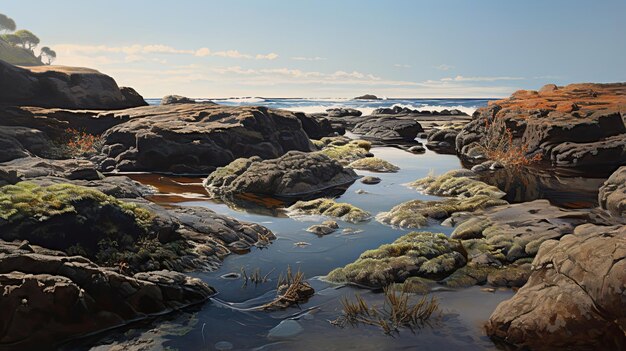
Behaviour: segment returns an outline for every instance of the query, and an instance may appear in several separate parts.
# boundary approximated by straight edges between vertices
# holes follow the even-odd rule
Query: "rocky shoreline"
[[[217,269],[227,255],[269,245],[276,235],[262,225],[240,221],[204,208],[157,205],[147,199],[155,190],[118,173],[137,172],[202,176],[207,195],[236,207],[243,202],[272,203],[292,214],[314,214],[354,223],[376,220],[385,225],[414,230],[391,243],[363,253],[356,261],[329,273],[325,279],[336,283],[426,293],[436,287],[457,288],[478,285],[519,289],[513,298],[500,304],[486,324],[486,333],[498,342],[534,349],[557,347],[579,349],[600,345],[612,348],[626,346],[625,286],[626,224],[626,84],[579,84],[517,92],[508,99],[494,101],[471,117],[457,110],[421,111],[402,108],[382,108],[365,117],[359,111],[341,108],[310,115],[260,107],[229,107],[178,96],[165,97],[160,106],[147,106],[139,94],[129,88],[119,88],[112,78],[92,70],[68,68],[25,70],[0,62],[0,160],[0,308],[11,313],[0,315],[0,349],[34,349],[42,343],[53,344],[204,302],[217,291],[185,271]],[[397,172],[399,167],[369,152],[375,145],[393,145],[412,153],[423,153],[426,148],[441,153],[456,154],[473,168],[415,180],[408,187],[439,198],[431,201],[411,200],[379,213],[369,213],[352,205],[332,198],[360,178],[354,170],[373,172]],[[519,202],[497,187],[483,182],[481,176],[506,170],[522,173],[518,167],[534,167],[553,175],[559,169],[593,169],[610,177],[600,186],[597,208],[563,209],[545,200]],[[62,141],[68,130],[81,130],[81,136],[98,135],[88,153],[69,154]],[[495,149],[484,140],[495,130],[511,134],[506,149]],[[309,229],[322,236],[337,229],[337,222],[326,221]],[[451,236],[419,229],[432,224],[453,227]],[[376,184],[381,179],[369,175],[362,184]],[[354,140],[341,136],[347,130],[361,138]],[[526,163],[513,164],[510,154]]]

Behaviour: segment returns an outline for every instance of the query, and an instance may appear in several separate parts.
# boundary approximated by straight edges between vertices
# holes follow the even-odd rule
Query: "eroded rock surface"
[[[521,347],[540,350],[557,349],[622,349],[626,343],[626,284],[626,227],[622,226],[607,227],[586,224],[576,228],[573,234],[562,237],[559,241],[551,240],[543,244],[533,262],[533,270],[528,282],[511,299],[500,304],[492,314],[486,326],[488,335],[499,340]]]

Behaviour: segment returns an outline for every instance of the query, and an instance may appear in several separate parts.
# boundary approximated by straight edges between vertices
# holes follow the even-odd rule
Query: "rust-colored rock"
[[[626,164],[626,128],[624,124],[626,109],[626,83],[598,84],[584,83],[558,87],[552,84],[545,86],[538,91],[521,90],[516,92],[509,98],[490,102],[488,106],[477,110],[474,120],[466,126],[456,139],[456,148],[460,155],[471,158],[471,151],[486,134],[486,123],[501,128],[510,128],[515,145],[524,146],[528,156],[541,154],[543,161],[557,167],[580,168],[592,168],[610,173],[620,165]]]

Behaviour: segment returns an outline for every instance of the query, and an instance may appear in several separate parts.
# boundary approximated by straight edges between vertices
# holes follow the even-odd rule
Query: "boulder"
[[[352,130],[352,132],[366,139],[371,139],[384,142],[413,141],[417,136],[418,133],[424,131],[418,121],[410,119],[404,119],[385,116],[386,117],[374,118],[368,118],[362,122],[356,124]]]
[[[309,197],[316,194],[321,194],[337,187],[345,187],[359,178],[354,171],[345,168],[338,162],[320,153],[306,153],[295,151],[291,151],[277,159],[263,160],[258,157],[236,160],[227,166],[219,168],[208,177],[204,183],[207,189],[212,196],[230,198],[238,194],[250,193],[260,195],[279,197]]]
[[[622,166],[610,176],[606,182],[599,188],[598,201],[601,208],[609,212],[614,217],[626,220],[626,166]]]
[[[116,83],[111,77],[91,69],[60,66],[33,66],[25,68],[16,67],[0,60],[0,104],[26,106],[57,107],[75,109],[118,109],[148,105],[132,88],[120,89]]]
[[[3,312],[0,316],[0,348],[23,349],[41,349],[43,344],[53,348],[66,340],[105,330],[184,308],[204,301],[214,294],[214,290],[198,279],[170,271],[157,271],[140,273],[133,276],[123,275],[111,269],[101,267],[80,256],[68,257],[62,253],[33,246],[24,249],[16,244],[0,241],[0,285],[3,289],[0,293],[0,308]]]
[[[110,148],[107,157],[101,164],[103,171],[150,171],[195,174],[207,174],[219,167],[224,166],[238,158],[257,156],[266,159],[278,157],[291,150],[310,151],[315,150],[295,113],[261,107],[230,107],[207,103],[182,104],[143,107],[113,112],[114,116],[127,116],[131,120],[108,129],[103,135],[105,146],[117,145],[113,153]]]
[[[513,147],[518,148],[529,158],[539,155],[544,163],[557,167],[588,169],[598,172],[611,173],[616,167],[626,163],[626,129],[623,116],[626,111],[626,83],[600,84],[585,83],[554,88],[550,86],[540,91],[518,91],[507,99],[490,102],[488,106],[476,111],[474,120],[465,126],[456,139],[456,149],[459,154],[470,159],[477,146],[494,145],[498,144],[497,140],[489,140],[489,135],[496,137],[504,135],[504,130],[509,130]]]
[[[332,124],[328,119],[321,116],[309,115],[302,113],[295,113],[296,117],[300,120],[303,129],[306,133],[310,139],[320,139],[324,137],[332,136],[337,135],[341,135],[345,134],[345,128]]]
[[[330,108],[332,109],[327,109],[326,112],[327,113],[329,117],[340,117],[351,116],[358,117],[362,115],[362,112],[358,110],[350,108]]]
[[[77,159],[53,160],[36,157],[23,157],[8,162],[0,163],[0,185],[9,184],[14,184],[20,181],[33,179],[43,177],[52,177],[63,178],[69,180],[98,180],[104,177],[98,172],[93,162],[86,160]]]
[[[24,157],[33,156],[44,156],[51,152],[54,147],[50,139],[42,132],[36,129],[21,127],[13,127],[5,126],[0,129],[0,162],[5,162]]]
[[[541,350],[556,349],[622,349],[626,343],[626,299],[626,284],[626,227],[622,226],[609,227],[586,224],[576,228],[573,234],[567,235],[558,240],[550,240],[543,244],[533,262],[532,273],[527,283],[509,300],[501,303],[492,314],[486,326],[487,334],[497,340],[522,348]]]

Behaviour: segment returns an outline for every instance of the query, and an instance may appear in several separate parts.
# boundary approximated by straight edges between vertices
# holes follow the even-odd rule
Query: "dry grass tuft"
[[[481,151],[490,159],[501,163],[506,166],[518,167],[523,166],[527,166],[542,160],[542,154],[528,155],[528,145],[523,143],[514,143],[512,130],[503,123],[498,123],[496,116],[493,120],[485,119],[485,133],[480,142]]]
[[[384,291],[385,299],[382,307],[371,306],[357,293],[354,301],[350,300],[346,297],[342,298],[341,302],[343,306],[343,315],[335,320],[330,322],[334,325],[341,327],[348,325],[355,326],[362,324],[378,326],[383,330],[385,334],[399,333],[400,328],[408,328],[412,330],[424,326],[428,321],[439,309],[439,302],[433,297],[424,296],[415,303],[412,302],[411,295],[405,291],[397,292],[388,286]]]
[[[283,277],[282,273],[279,277],[277,287],[277,297],[272,301],[259,307],[260,310],[271,310],[284,309],[294,305],[299,305],[299,303],[304,302],[314,294],[314,290],[309,283],[305,281],[304,275],[299,269],[294,275],[292,272],[291,267],[287,266],[287,272]]]

